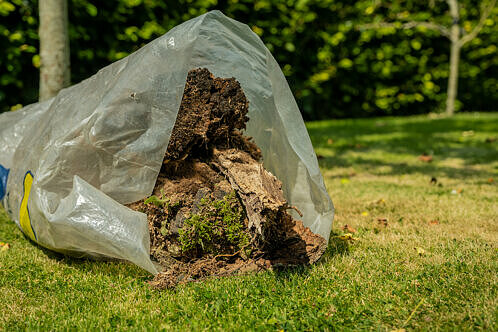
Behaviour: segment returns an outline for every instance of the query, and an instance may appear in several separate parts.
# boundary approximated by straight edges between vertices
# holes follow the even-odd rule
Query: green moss
[[[244,223],[245,213],[236,196],[234,191],[220,200],[211,200],[207,198],[200,199],[200,212],[192,215],[184,221],[184,225],[179,231],[179,241],[183,252],[188,255],[201,255],[207,253],[217,254],[233,252],[241,249],[249,244],[250,238],[247,228]]]
[[[161,197],[156,197],[158,196],[153,195],[147,198],[144,202],[144,204],[152,204],[159,208],[160,208],[168,204],[169,202],[168,198],[166,198],[163,191],[161,189]]]

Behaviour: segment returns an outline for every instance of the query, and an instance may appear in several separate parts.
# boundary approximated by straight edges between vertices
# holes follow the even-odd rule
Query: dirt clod
[[[216,276],[224,276],[270,269],[275,266],[310,264],[318,260],[326,249],[326,239],[313,233],[298,220],[293,219],[287,211],[295,207],[289,206],[282,192],[282,183],[261,164],[261,151],[252,140],[241,133],[248,119],[248,102],[240,85],[234,78],[224,79],[215,77],[206,69],[194,69],[189,72],[182,101],[161,170],[151,197],[129,205],[133,209],[146,213],[148,217],[151,242],[151,256],[164,269],[151,282],[152,286],[159,288],[170,288],[180,284]]]

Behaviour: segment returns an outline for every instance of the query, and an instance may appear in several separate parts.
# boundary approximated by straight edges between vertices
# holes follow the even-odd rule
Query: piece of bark
[[[223,173],[239,196],[246,209],[249,229],[260,235],[263,241],[268,241],[267,236],[274,223],[282,213],[286,213],[288,205],[283,195],[281,182],[263,167],[262,164],[255,160],[246,152],[234,149],[220,150],[215,149],[213,152],[213,160],[212,164]]]
[[[323,237],[314,233],[308,228],[303,225],[302,221],[294,220],[287,211],[290,207],[283,194],[281,182],[272,174],[264,168],[262,164],[254,159],[246,152],[235,149],[220,150],[214,149],[212,165],[223,173],[239,196],[247,214],[249,230],[257,235],[262,242],[258,245],[262,249],[271,251],[272,260],[274,264],[288,265],[293,264],[310,264],[315,262],[322,256],[326,249],[327,243]]]

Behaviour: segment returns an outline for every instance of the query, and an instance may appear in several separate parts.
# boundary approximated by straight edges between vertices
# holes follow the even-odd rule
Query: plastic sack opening
[[[218,77],[235,77],[240,83],[249,101],[249,119],[247,132],[262,150],[264,166],[283,182],[283,191],[288,201],[302,212],[304,225],[328,240],[333,218],[334,210],[323,181],[312,145],[299,110],[284,76],[275,60],[258,36],[247,26],[224,16],[220,11],[213,11],[181,24],[127,57],[104,68],[88,79],[62,91],[53,99],[28,106],[18,111],[0,115],[0,171],[9,169],[8,176],[0,174],[0,189],[4,188],[3,204],[9,214],[28,237],[47,248],[76,256],[107,257],[128,260],[152,273],[158,273],[149,257],[149,235],[145,214],[133,211],[122,205],[148,197],[154,187],[178,112],[188,71],[194,68],[205,67]],[[7,178],[6,186],[1,184]]]

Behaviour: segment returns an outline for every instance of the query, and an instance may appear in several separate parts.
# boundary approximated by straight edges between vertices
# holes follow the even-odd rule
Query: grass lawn
[[[431,118],[426,116],[353,120],[335,120],[307,123],[318,156],[327,187],[336,207],[332,241],[324,258],[316,266],[215,280],[181,286],[175,290],[158,292],[145,283],[151,276],[138,268],[126,263],[88,261],[61,257],[31,244],[0,209],[0,241],[11,243],[11,249],[0,252],[0,330],[36,329],[49,330],[59,329],[240,330],[342,330],[373,329],[383,331],[404,328],[408,330],[498,330],[498,141],[486,142],[487,138],[498,138],[498,114],[460,114],[452,118]],[[345,223],[356,230],[353,235],[357,240],[348,245],[338,238]],[[431,163],[421,161],[417,157],[424,153],[434,156]],[[438,183],[430,183],[433,176]]]

